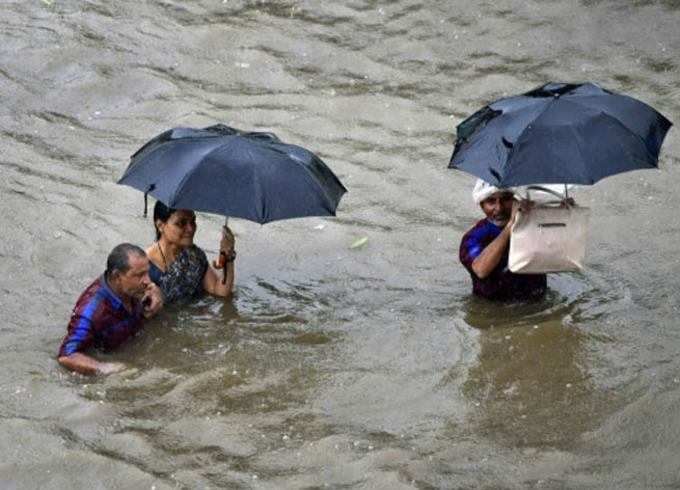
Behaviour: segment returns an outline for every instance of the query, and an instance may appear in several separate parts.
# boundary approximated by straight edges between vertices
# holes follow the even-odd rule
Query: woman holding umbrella
[[[156,232],[156,241],[145,250],[150,260],[149,276],[161,289],[166,303],[188,300],[205,292],[216,296],[227,297],[232,295],[234,280],[234,262],[236,255],[234,248],[235,240],[232,232],[226,226],[220,244],[220,252],[226,259],[225,280],[220,279],[217,273],[210,265],[204,251],[192,242],[196,231],[196,217],[194,212],[190,210],[169,208],[159,200],[155,203],[153,219]]]
[[[273,133],[243,131],[220,124],[202,129],[180,127],[165,131],[148,142],[134,154],[128,167],[117,183],[128,185],[144,192],[146,213],[146,195],[157,198],[154,214],[157,241],[146,250],[151,262],[150,276],[166,295],[165,303],[191,297],[204,291],[215,295],[227,297],[232,293],[234,278],[234,237],[226,226],[220,248],[220,264],[214,264],[218,268],[225,264],[222,278],[210,267],[204,252],[192,242],[196,230],[194,210],[253,221],[262,224],[278,220],[316,216],[334,216],[339,202],[346,190],[340,181],[319,157],[304,148],[282,142]]]

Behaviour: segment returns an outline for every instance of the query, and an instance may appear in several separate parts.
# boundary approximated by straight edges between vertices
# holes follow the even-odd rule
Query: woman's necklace
[[[162,257],[165,268],[166,272],[168,268],[168,265],[164,254],[159,241],[157,241],[156,244]]]

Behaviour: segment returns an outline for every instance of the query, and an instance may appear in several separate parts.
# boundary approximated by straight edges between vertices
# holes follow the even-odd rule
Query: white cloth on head
[[[477,179],[474,188],[472,192],[472,197],[476,204],[481,204],[481,202],[498,192],[509,192],[514,193],[514,190],[511,188],[500,188],[496,187],[481,179]]]

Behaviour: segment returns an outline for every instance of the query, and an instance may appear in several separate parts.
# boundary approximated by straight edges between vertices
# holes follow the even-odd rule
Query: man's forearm
[[[82,353],[77,352],[68,356],[62,356],[58,358],[58,362],[63,366],[68,369],[82,374],[91,375],[99,373],[101,370],[102,363]]]
[[[475,274],[481,279],[483,279],[490,275],[491,273],[499,263],[509,243],[510,233],[511,231],[509,226],[505,226],[500,235],[493,240],[480,254],[472,263],[472,268]]]

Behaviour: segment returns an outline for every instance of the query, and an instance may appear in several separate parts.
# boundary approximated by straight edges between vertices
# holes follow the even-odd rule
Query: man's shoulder
[[[463,235],[459,247],[459,254],[461,262],[465,264],[471,264],[474,259],[479,256],[482,250],[500,234],[501,230],[499,227],[484,218],[479,221]]]
[[[102,276],[99,276],[92,281],[83,291],[80,296],[80,298],[92,297],[101,289],[102,285]]]
[[[493,234],[495,226],[486,219],[484,218],[475,223],[470,229],[469,228],[463,236],[463,241],[471,237],[480,237],[487,234]]]
[[[106,295],[102,294],[103,286],[103,276],[100,276],[91,282],[83,291],[76,302],[74,310],[78,311],[84,309],[89,306],[91,309],[95,307],[94,302],[98,303],[101,301],[106,299]]]

